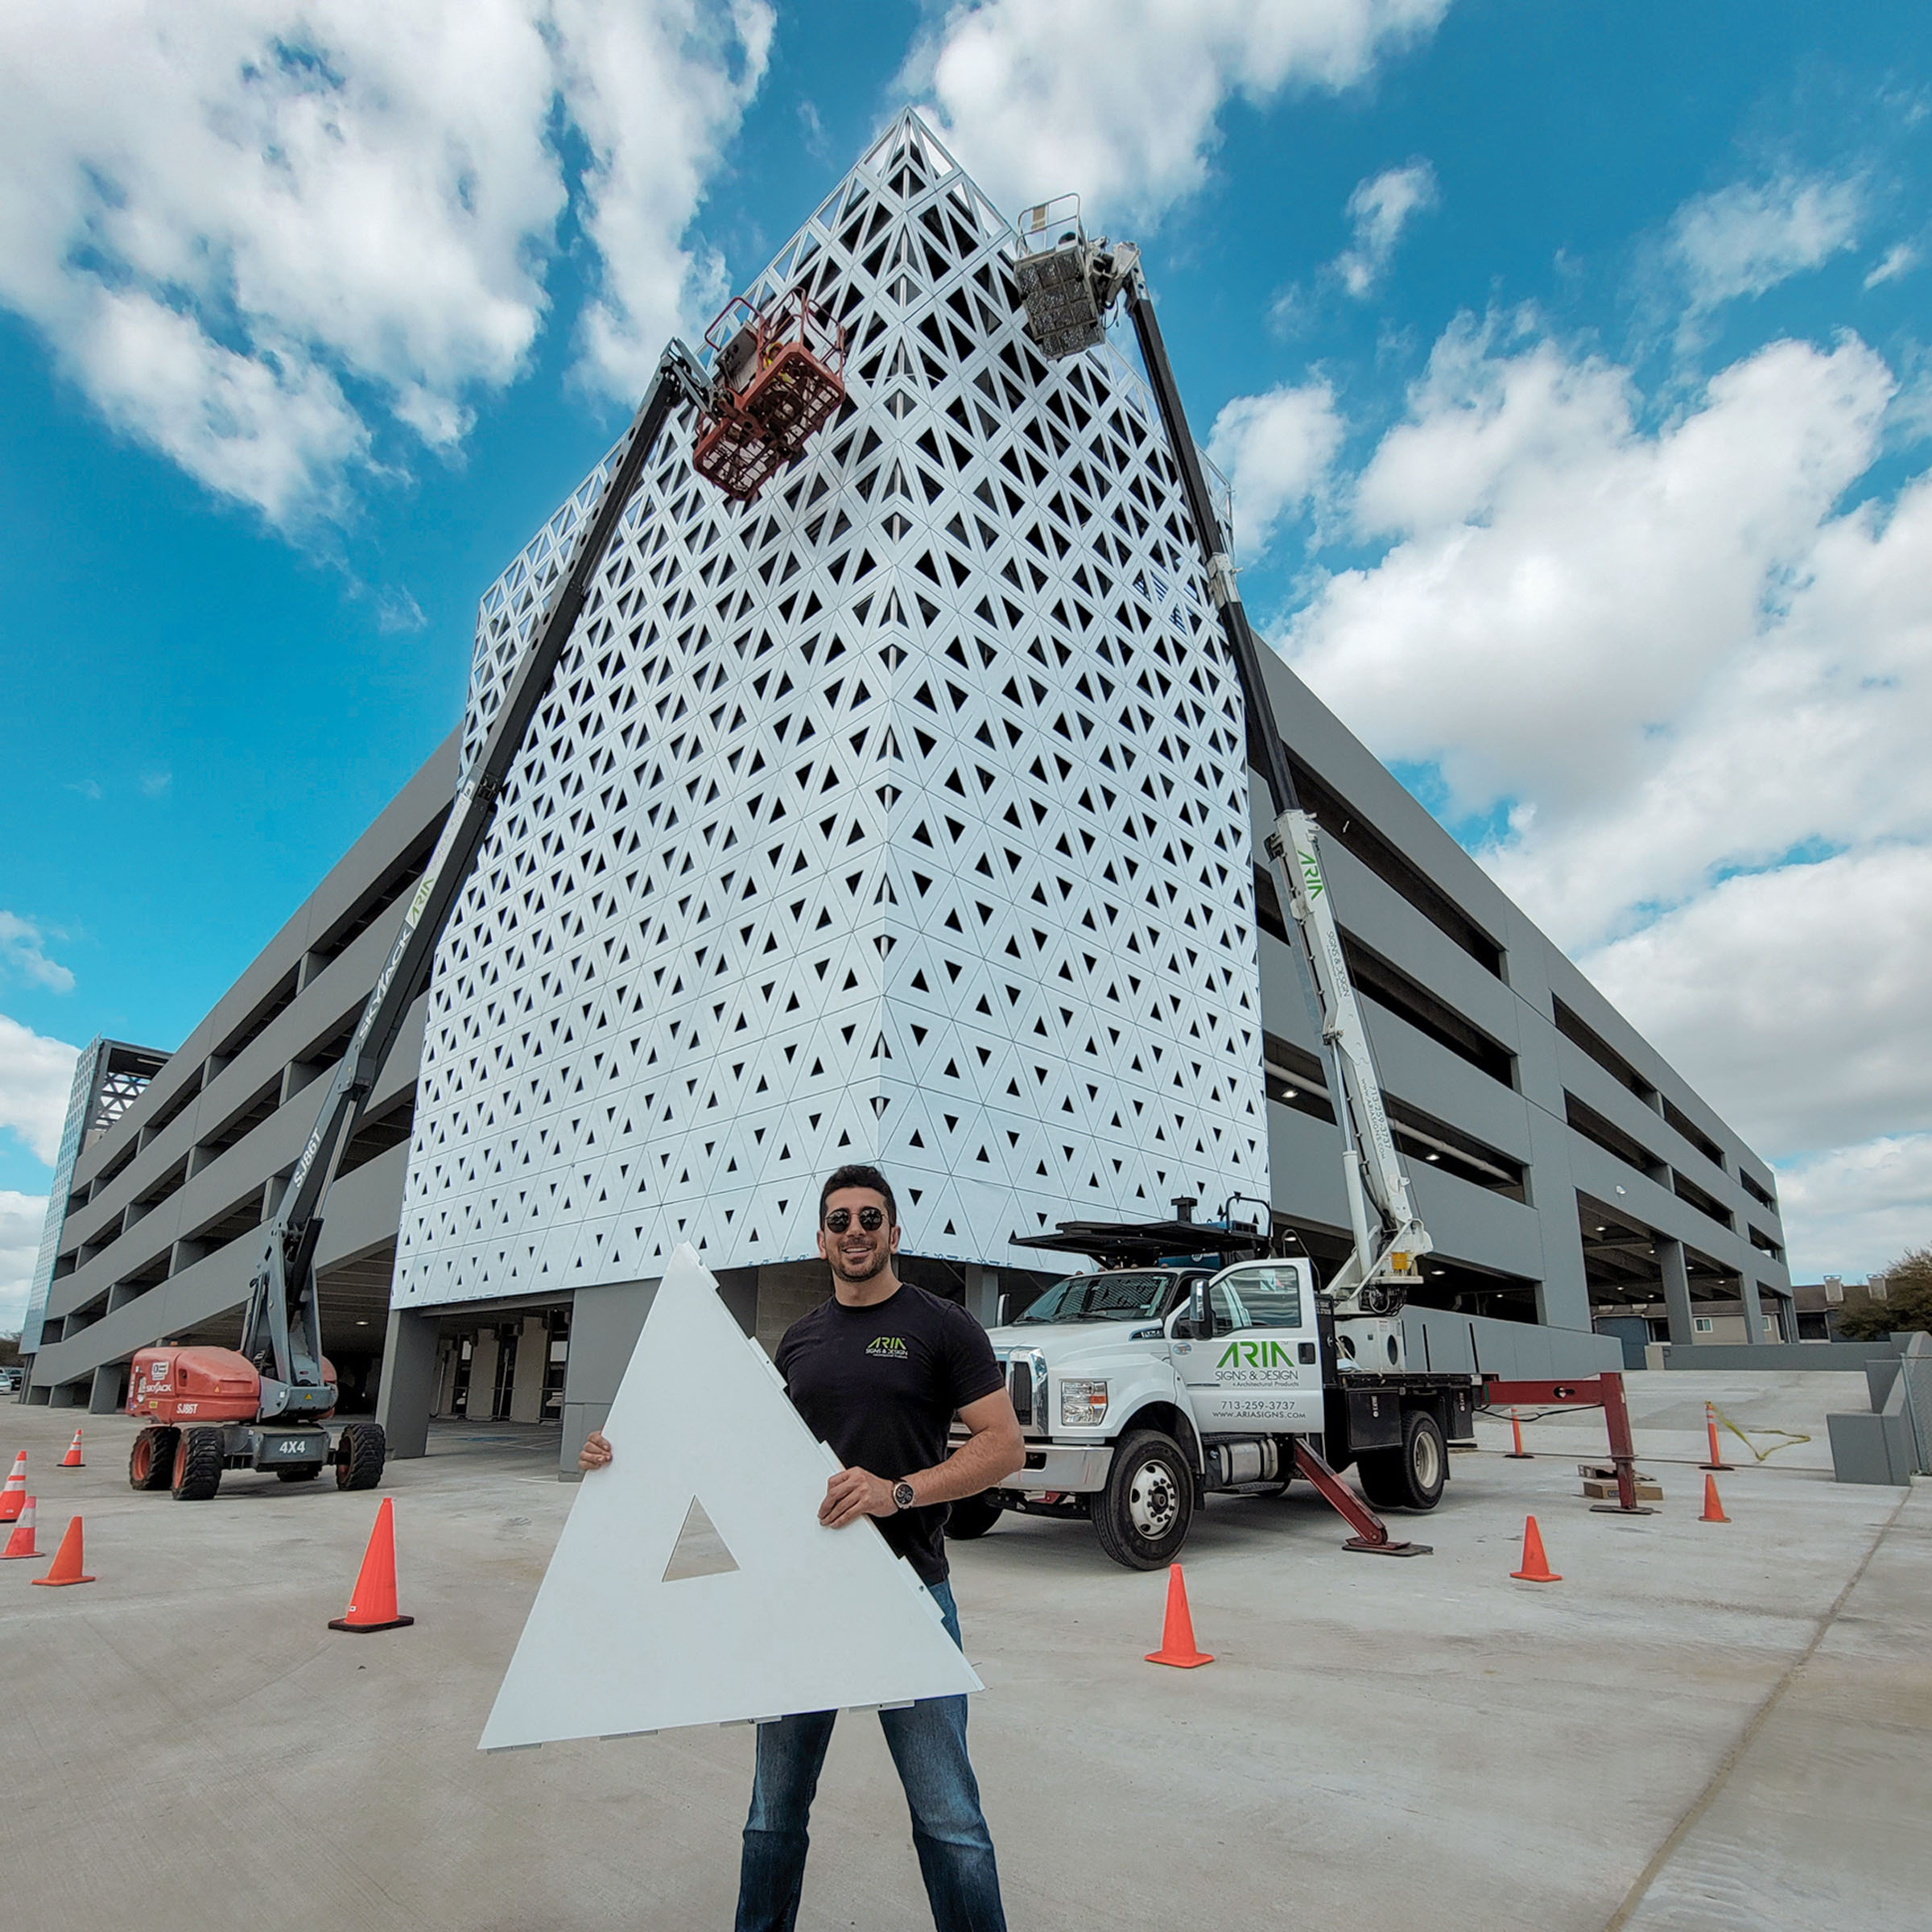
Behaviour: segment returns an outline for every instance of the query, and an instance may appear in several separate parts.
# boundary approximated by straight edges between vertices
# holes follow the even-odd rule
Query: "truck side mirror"
[[[1195,1339],[1206,1340],[1212,1339],[1213,1327],[1207,1282],[1203,1279],[1195,1282],[1190,1294],[1187,1320],[1191,1335]]]
[[[1004,1290],[997,1298],[995,1326],[1003,1327],[1009,1323],[1011,1315],[1012,1294]]]

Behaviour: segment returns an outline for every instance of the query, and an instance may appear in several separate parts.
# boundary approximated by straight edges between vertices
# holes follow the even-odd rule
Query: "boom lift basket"
[[[1105,325],[1092,274],[1092,250],[1081,223],[1080,196],[1069,193],[1027,209],[1021,219],[1021,236],[1025,251],[1014,261],[1014,281],[1026,310],[1029,333],[1050,361],[1099,345],[1105,340]]]
[[[845,399],[844,328],[798,289],[757,310],[740,297],[728,303],[706,332],[705,341],[713,352],[714,386],[711,408],[702,420],[692,456],[695,469],[728,496],[741,502],[753,502],[775,471],[799,456],[809,438],[833,415]]]

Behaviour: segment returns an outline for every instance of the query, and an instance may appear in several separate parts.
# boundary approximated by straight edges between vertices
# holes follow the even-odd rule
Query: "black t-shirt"
[[[985,1332],[963,1307],[903,1282],[886,1302],[852,1308],[832,1298],[791,1324],[781,1340],[775,1361],[797,1413],[848,1468],[857,1467],[891,1482],[942,1463],[947,1452],[947,1435],[955,1411],[1001,1389],[1005,1381]],[[940,1504],[874,1519],[888,1543],[928,1584],[943,1581],[947,1574],[943,1534],[947,1506]]]

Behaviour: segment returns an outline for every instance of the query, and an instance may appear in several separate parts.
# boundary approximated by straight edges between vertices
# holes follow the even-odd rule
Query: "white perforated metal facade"
[[[848,411],[752,506],[729,503],[692,474],[688,419],[667,436],[626,515],[438,952],[394,1279],[398,1305],[541,1292],[657,1275],[678,1241],[696,1241],[714,1270],[811,1254],[819,1178],[844,1160],[876,1159],[898,1186],[909,1250],[995,1265],[1022,1261],[1006,1238],[1069,1216],[1162,1214],[1174,1195],[1269,1195],[1244,720],[1158,424],[1137,376],[1109,349],[1047,368],[1026,344],[1006,275],[1011,231],[914,117],[899,118],[775,261],[752,298],[804,283],[849,332]],[[602,473],[560,510],[483,602],[466,738],[473,748]]]

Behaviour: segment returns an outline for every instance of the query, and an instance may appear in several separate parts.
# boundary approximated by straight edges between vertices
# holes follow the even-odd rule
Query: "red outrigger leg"
[[[1356,1532],[1342,1546],[1351,1552],[1404,1557],[1433,1554],[1432,1546],[1391,1538],[1383,1521],[1302,1439],[1296,1439],[1294,1452],[1296,1468]]]
[[[1629,1514],[1656,1513],[1653,1509],[1637,1501],[1633,1441],[1621,1373],[1608,1372],[1575,1382],[1486,1380],[1484,1400],[1488,1406],[1600,1406],[1604,1410],[1611,1458],[1616,1473],[1618,1502],[1593,1505],[1598,1512]]]

